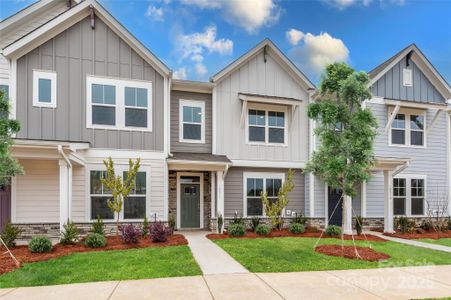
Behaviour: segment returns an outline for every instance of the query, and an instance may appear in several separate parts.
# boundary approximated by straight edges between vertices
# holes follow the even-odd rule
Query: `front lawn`
[[[201,275],[201,271],[194,259],[188,246],[174,246],[172,247],[155,247],[125,250],[78,253],[46,261],[33,263],[27,263],[21,268],[0,276],[0,288],[28,286],[36,286],[99,281],[136,279],[182,276]]]
[[[419,239],[418,241],[422,242],[429,243],[446,246],[451,247],[451,238],[442,238],[438,239]]]
[[[283,272],[306,271],[352,269],[375,268],[382,267],[433,264],[451,264],[451,254],[446,252],[438,251],[391,242],[372,242],[371,245],[375,251],[382,252],[390,255],[392,257],[385,262],[372,262],[328,256],[318,253],[313,250],[317,238],[297,238],[287,237],[285,238],[231,239],[215,240],[213,241],[220,246],[245,267],[252,272]],[[336,239],[322,239],[319,244],[339,244],[342,242]],[[357,241],[356,244],[360,246],[368,246],[367,241]],[[352,245],[352,241],[345,241],[345,245]]]

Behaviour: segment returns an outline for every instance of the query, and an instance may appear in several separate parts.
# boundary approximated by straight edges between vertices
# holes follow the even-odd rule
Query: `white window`
[[[33,70],[33,106],[40,107],[52,108],[56,108],[57,94],[57,73],[53,71],[47,71]]]
[[[403,85],[407,87],[412,87],[413,83],[412,70],[410,69],[403,69]]]
[[[426,177],[421,175],[400,175],[393,179],[393,211],[394,215],[415,216],[421,216],[425,215],[425,205],[426,183]]]
[[[390,145],[397,146],[425,147],[425,142],[426,138],[425,133],[425,127],[426,119],[425,113],[412,111],[406,111],[397,114],[391,125],[390,134]]]
[[[87,128],[94,128],[149,131],[152,131],[152,83],[143,81],[123,80],[93,76],[87,76]]]
[[[189,143],[205,143],[205,103],[202,101],[198,101],[180,100],[179,111],[179,141]]]
[[[269,200],[274,203],[277,199],[278,193],[285,179],[285,175],[282,173],[244,173],[244,183],[243,181],[244,189],[244,212],[245,216],[264,216],[265,214],[261,197],[261,192],[266,192]]]
[[[248,109],[247,130],[247,142],[251,144],[262,144],[283,145],[287,144],[286,115],[287,116],[286,110],[281,110],[269,109],[265,110],[261,109]]]

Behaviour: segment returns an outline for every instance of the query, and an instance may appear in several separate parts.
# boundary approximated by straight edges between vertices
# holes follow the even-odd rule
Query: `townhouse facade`
[[[406,215],[420,219],[431,214],[450,215],[450,119],[448,101],[451,97],[451,88],[415,45],[411,45],[369,73],[373,98],[364,104],[376,114],[380,124],[376,145],[377,163],[370,181],[361,185],[357,198],[340,200],[340,191],[330,189],[321,180],[303,172],[310,155],[320,143],[313,134],[315,124],[307,118],[307,105],[314,100],[315,86],[271,41],[266,39],[212,77],[209,83],[173,79],[171,70],[133,36],[96,1],[41,0],[1,22],[0,88],[6,91],[12,103],[12,117],[20,121],[22,128],[15,138],[12,152],[24,168],[25,174],[12,179],[11,185],[0,192],[2,225],[8,220],[24,229],[23,238],[42,233],[55,238],[69,218],[86,231],[97,216],[102,217],[108,226],[113,226],[114,216],[106,204],[110,195],[100,182],[105,170],[102,161],[110,155],[115,162],[117,174],[127,171],[128,159],[141,158],[141,166],[132,195],[125,199],[120,222],[142,222],[143,218],[165,221],[174,219],[178,229],[197,228],[215,230],[218,216],[224,216],[226,224],[236,214],[245,218],[265,217],[259,194],[264,190],[274,199],[290,168],[294,171],[295,190],[290,194],[291,201],[284,213],[287,220],[297,214],[305,214],[314,225],[341,224],[341,210],[333,210],[344,201],[346,222],[345,229],[350,230],[353,215],[363,215],[368,226],[383,226],[386,231],[392,231],[394,215]]]

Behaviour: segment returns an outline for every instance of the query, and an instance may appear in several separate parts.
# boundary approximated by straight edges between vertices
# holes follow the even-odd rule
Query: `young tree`
[[[283,224],[282,215],[285,208],[289,203],[288,193],[294,189],[294,185],[293,178],[294,172],[290,169],[288,172],[287,179],[279,190],[278,193],[278,197],[276,201],[272,202],[269,200],[266,192],[261,192],[261,197],[266,215],[271,218],[273,228],[280,230]]]
[[[119,219],[120,213],[122,209],[123,204],[123,200],[127,197],[135,186],[136,176],[140,166],[140,159],[138,158],[134,164],[132,160],[133,159],[129,159],[129,169],[124,180],[121,173],[116,177],[113,160],[110,156],[108,160],[104,160],[104,164],[106,168],[106,176],[101,178],[101,182],[104,187],[111,192],[112,198],[108,200],[108,206],[116,215],[116,235],[119,235]]]
[[[11,156],[10,147],[12,144],[12,136],[20,130],[20,125],[18,121],[10,119],[9,116],[10,106],[9,101],[4,91],[0,89],[0,186],[7,185],[10,183],[10,179],[15,176],[23,174],[23,170],[18,161]]]
[[[315,120],[317,125],[315,133],[321,141],[319,148],[314,152],[307,165],[306,171],[311,172],[320,178],[332,188],[343,190],[343,226],[345,225],[346,211],[346,205],[352,205],[346,200],[346,196],[354,197],[356,193],[356,186],[370,178],[370,169],[375,164],[374,149],[374,141],[377,134],[377,121],[369,109],[362,107],[364,101],[372,97],[368,86],[369,78],[365,72],[357,72],[344,63],[336,63],[328,66],[320,84],[320,94],[317,101],[309,105],[308,112],[309,118]]]

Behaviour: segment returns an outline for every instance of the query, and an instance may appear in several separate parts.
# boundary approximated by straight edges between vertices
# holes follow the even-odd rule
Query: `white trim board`
[[[205,128],[206,124],[205,117],[206,113],[205,108],[205,101],[197,100],[190,100],[180,99],[179,102],[179,143],[186,143],[205,144]],[[195,125],[199,125],[199,123],[193,122],[184,122],[183,116],[183,110],[185,106],[188,107],[195,107],[201,109],[201,140],[190,139],[186,139],[183,137],[184,127],[184,123]]]
[[[288,168],[295,169],[304,169],[306,164],[305,162],[293,161],[279,161],[257,160],[247,160],[235,159],[231,159],[232,163],[232,167],[249,167],[272,168],[283,168],[290,169]]]

